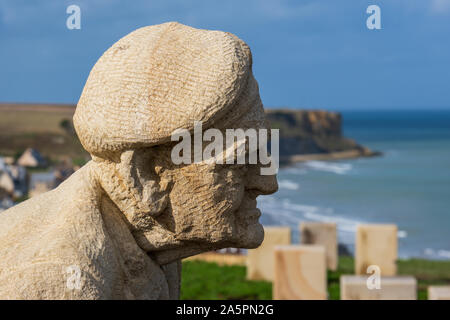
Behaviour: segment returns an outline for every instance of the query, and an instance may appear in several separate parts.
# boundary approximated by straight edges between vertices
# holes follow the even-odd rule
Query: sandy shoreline
[[[373,151],[367,148],[362,148],[360,149],[356,149],[344,151],[326,153],[308,154],[304,154],[280,157],[280,164],[283,166],[288,166],[299,162],[314,161],[328,161],[332,160],[353,159],[363,157],[368,157],[379,156],[383,154],[381,152]]]

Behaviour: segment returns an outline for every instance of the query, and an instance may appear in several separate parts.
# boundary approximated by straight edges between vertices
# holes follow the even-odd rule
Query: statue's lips
[[[256,219],[256,220],[261,216],[261,212],[259,209],[255,208],[251,209],[243,209],[239,210],[239,215],[241,218],[248,219]]]

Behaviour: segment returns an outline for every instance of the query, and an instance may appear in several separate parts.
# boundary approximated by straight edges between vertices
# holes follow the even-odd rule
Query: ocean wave
[[[310,220],[320,222],[327,222],[336,223],[338,231],[354,233],[356,232],[357,225],[361,223],[361,221],[360,220],[356,220],[335,216],[331,216],[313,213],[306,213],[304,216]]]
[[[439,257],[443,258],[450,259],[450,251],[448,250],[438,250],[437,254],[438,254]]]
[[[292,190],[297,190],[300,188],[299,184],[290,180],[284,179],[278,181],[279,188],[283,189]]]
[[[339,242],[347,244],[353,244],[357,225],[363,221],[346,218],[335,215],[333,208],[293,203],[288,199],[277,199],[272,196],[270,197],[263,197],[264,201],[259,201],[259,206],[263,214],[263,218],[268,218],[265,220],[276,224],[290,226],[294,231],[294,236],[298,236],[298,227],[301,221],[329,222],[333,222],[337,224],[337,227]]]
[[[326,161],[308,161],[303,164],[307,167],[307,168],[319,171],[330,172],[341,175],[347,174],[354,167],[350,164],[346,163],[324,162]]]
[[[355,219],[336,215],[333,208],[294,203],[287,198],[278,199],[274,196],[261,197],[261,202],[258,198],[259,207],[263,213],[263,218],[270,223],[269,225],[275,224],[289,226],[294,230],[294,234],[298,233],[298,227],[301,221],[306,221],[336,223],[339,241],[341,243],[352,245],[355,243],[355,236],[358,225],[372,223],[361,219]],[[405,238],[409,235],[403,230],[399,230],[397,234],[398,238]]]
[[[307,170],[304,168],[298,165],[294,166],[280,169],[283,173],[287,173],[291,175],[303,175],[307,173]]]
[[[397,235],[398,238],[406,238],[407,236],[407,232],[403,230],[398,230]]]

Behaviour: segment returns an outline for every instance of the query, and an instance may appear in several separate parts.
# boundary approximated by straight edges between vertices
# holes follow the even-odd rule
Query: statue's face
[[[241,165],[233,164],[229,165],[200,163],[188,165],[176,169],[172,172],[173,186],[169,195],[173,221],[174,232],[179,240],[192,241],[214,245],[218,247],[234,247],[253,248],[259,246],[264,236],[263,228],[259,222],[260,212],[257,208],[256,197],[262,194],[271,194],[277,190],[277,184],[275,176],[261,176],[259,165]]]
[[[278,187],[275,175],[260,175],[261,166],[257,164],[220,164],[203,162],[177,166],[163,165],[161,160],[170,157],[169,149],[163,149],[156,153],[160,155],[160,170],[160,183],[167,187],[168,196],[167,206],[163,212],[155,218],[158,223],[160,229],[170,233],[165,236],[154,229],[142,235],[155,247],[149,250],[165,250],[178,247],[184,248],[184,254],[189,255],[210,250],[229,247],[254,248],[260,245],[264,237],[264,231],[259,219],[261,213],[257,207],[256,199],[259,195],[275,193]],[[157,244],[161,236],[169,242]]]
[[[204,161],[198,163],[175,165],[170,157],[174,144],[169,144],[135,151],[126,161],[127,156],[122,155],[122,160],[118,167],[119,175],[125,176],[121,172],[131,171],[132,179],[136,196],[142,203],[157,204],[155,209],[148,209],[156,213],[148,214],[141,208],[139,213],[128,213],[122,210],[135,227],[134,234],[137,241],[143,249],[155,255],[156,259],[163,263],[171,260],[175,257],[182,257],[210,250],[229,247],[254,248],[260,245],[264,237],[263,227],[259,222],[260,212],[257,208],[256,198],[260,195],[275,193],[278,187],[275,175],[260,175],[261,164],[218,164],[213,161]],[[243,126],[235,125],[235,128],[249,128],[248,123],[239,123]],[[127,208],[134,207],[126,204]]]

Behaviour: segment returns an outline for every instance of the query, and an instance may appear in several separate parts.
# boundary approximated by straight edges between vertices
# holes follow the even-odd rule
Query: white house
[[[18,160],[17,162],[20,166],[29,167],[44,167],[46,166],[46,162],[42,155],[36,150],[28,147]]]

